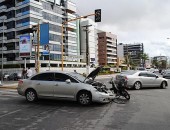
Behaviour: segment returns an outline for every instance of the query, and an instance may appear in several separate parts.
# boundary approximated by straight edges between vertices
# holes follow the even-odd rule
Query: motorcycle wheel
[[[124,97],[128,100],[130,100],[130,96],[128,92],[127,91],[123,91],[122,93]]]

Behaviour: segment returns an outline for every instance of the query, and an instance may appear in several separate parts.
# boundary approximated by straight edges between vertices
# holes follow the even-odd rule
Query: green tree
[[[145,67],[146,60],[150,59],[149,58],[148,54],[144,53],[142,54],[140,54],[140,59],[142,59],[143,67]]]
[[[155,58],[152,62],[152,65],[157,68],[159,67],[159,63]]]

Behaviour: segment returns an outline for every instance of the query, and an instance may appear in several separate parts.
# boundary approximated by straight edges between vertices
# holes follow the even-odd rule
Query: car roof
[[[67,73],[71,73],[73,72],[65,71],[44,71],[37,74],[48,73],[62,73],[66,74]]]

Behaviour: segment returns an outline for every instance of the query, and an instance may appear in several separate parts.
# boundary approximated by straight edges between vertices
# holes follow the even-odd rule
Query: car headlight
[[[94,89],[95,87],[96,91],[100,92],[107,93],[107,92],[104,88],[95,86]]]

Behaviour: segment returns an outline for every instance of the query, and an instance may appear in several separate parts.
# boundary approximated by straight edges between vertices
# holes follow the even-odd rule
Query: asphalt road
[[[0,89],[0,130],[122,130],[161,130],[170,130],[170,86],[166,89],[161,89],[157,88],[153,89],[131,90],[129,92],[131,95],[131,100],[123,104],[114,103],[114,102],[105,105],[99,104],[93,104],[87,107],[81,106],[75,102],[67,101],[45,100],[41,100],[35,103],[26,103],[25,98],[18,95],[15,90]],[[107,79],[102,79],[103,83],[109,80]]]

